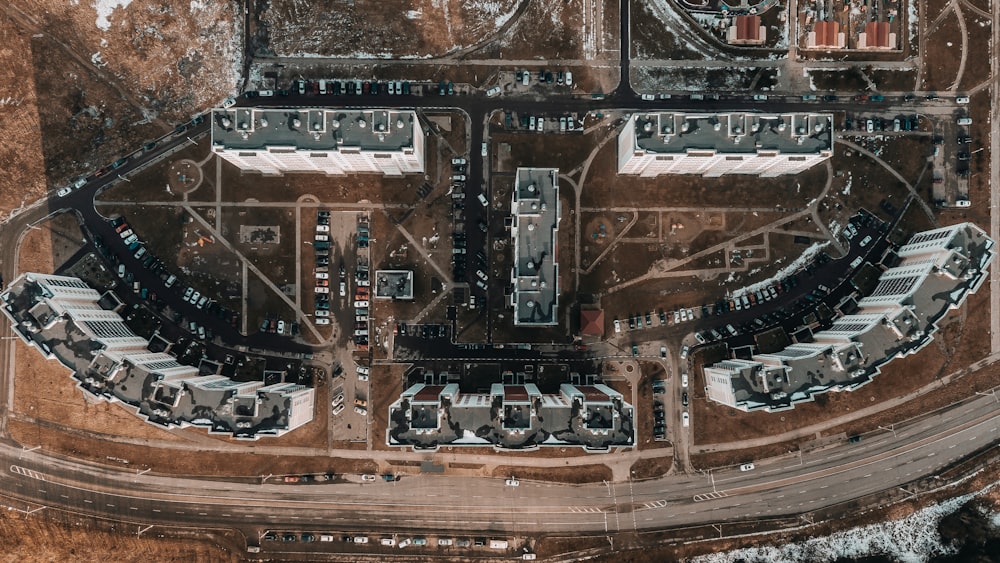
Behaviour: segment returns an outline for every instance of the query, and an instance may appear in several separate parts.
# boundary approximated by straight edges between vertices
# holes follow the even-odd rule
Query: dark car
[[[688,394],[687,392],[683,392],[681,397],[683,406],[688,406]]]
[[[281,538],[283,542],[295,542],[297,539],[296,535],[292,534],[283,534]]]
[[[859,435],[849,436],[848,441],[850,443],[859,443],[862,439],[863,438]]]
[[[112,163],[111,167],[113,168],[111,169],[116,169],[122,166],[127,162],[127,158],[120,158]]]
[[[301,540],[304,542],[311,542],[315,541],[315,537],[313,534],[305,533],[301,535]]]
[[[372,95],[378,95],[379,93],[379,83],[376,81],[372,81],[370,85],[370,89],[369,90]]]
[[[958,137],[957,142],[960,144],[967,144],[971,143],[971,137],[967,136],[960,136],[962,137]]]
[[[960,161],[966,161],[970,160],[970,153],[966,152],[961,152],[957,154],[959,162]]]

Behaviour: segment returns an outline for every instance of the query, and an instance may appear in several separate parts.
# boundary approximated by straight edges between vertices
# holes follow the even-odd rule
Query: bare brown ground
[[[925,53],[933,53],[933,56],[923,56],[924,66],[922,77],[922,89],[931,90],[945,90],[955,81],[960,64],[961,54],[961,45],[960,30],[956,15],[951,11],[937,28],[925,36],[925,44],[921,46]],[[953,45],[949,48],[948,43]]]
[[[38,562],[73,561],[81,563],[103,563],[108,561],[131,562],[237,562],[243,560],[242,554],[220,545],[219,538],[201,539],[186,536],[181,542],[176,539],[148,537],[137,538],[132,527],[119,526],[117,532],[110,530],[110,524],[68,516],[58,521],[4,510],[0,515],[0,561],[31,563]],[[221,543],[233,544],[233,539]]]
[[[613,479],[611,470],[608,466],[601,464],[591,464],[587,465],[578,465],[560,468],[545,468],[519,467],[515,465],[504,465],[495,467],[492,472],[492,477],[505,478],[513,476],[522,480],[531,480],[568,483],[593,483]]]
[[[12,210],[43,195],[47,189],[39,130],[40,126],[34,80],[32,78],[30,33],[20,29],[8,18],[0,17],[0,98],[0,167],[4,172],[0,177],[0,216],[5,216]]]
[[[632,480],[639,480],[656,478],[664,475],[670,471],[673,461],[671,457],[659,457],[642,459],[636,461],[631,467],[630,472]]]
[[[252,443],[242,452],[215,452],[200,450],[195,446],[183,455],[178,455],[183,450],[142,446],[128,443],[111,442],[92,438],[88,434],[49,428],[48,426],[11,420],[9,426],[12,437],[19,442],[42,446],[45,451],[66,452],[75,452],[73,457],[107,465],[109,457],[128,460],[128,467],[149,467],[156,473],[236,477],[252,477],[270,474],[278,475],[328,472],[343,473],[377,473],[377,464],[364,460],[354,460],[320,456],[256,455]]]

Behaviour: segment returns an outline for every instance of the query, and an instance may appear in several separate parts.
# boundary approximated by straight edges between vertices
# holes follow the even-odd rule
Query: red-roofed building
[[[821,21],[815,23],[812,31],[808,32],[807,37],[807,48],[836,49],[841,49],[846,46],[845,35],[840,29],[840,24],[836,21]]]
[[[586,309],[580,311],[580,335],[602,337],[605,335],[604,323],[604,315],[603,310],[597,309]]]
[[[858,39],[858,49],[879,50],[890,50],[896,48],[896,34],[890,32],[890,24],[887,22],[870,22],[865,27],[865,31],[859,34]]]
[[[766,31],[764,26],[760,25],[760,17],[753,15],[735,16],[733,25],[728,28],[727,33],[727,39],[728,43],[736,45],[759,45],[764,43],[766,38]]]

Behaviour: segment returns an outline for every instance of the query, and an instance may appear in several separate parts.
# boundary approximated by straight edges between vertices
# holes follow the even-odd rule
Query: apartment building
[[[914,234],[896,253],[900,262],[882,273],[873,292],[859,301],[857,311],[836,319],[830,328],[814,333],[812,341],[793,344],[778,352],[752,355],[751,359],[729,359],[704,367],[707,395],[710,400],[745,411],[764,410],[773,412],[793,408],[796,403],[814,400],[816,394],[829,391],[854,390],[870,382],[880,371],[880,366],[895,358],[916,353],[932,341],[938,322],[949,310],[957,308],[984,283],[995,244],[982,229],[969,222]]]
[[[833,153],[833,114],[796,113],[782,114],[767,114],[747,112],[701,113],[657,112],[632,114],[618,138],[618,174],[651,177],[669,174],[696,174],[713,177],[729,174],[751,174],[766,177],[800,173],[832,157]]]
[[[512,195],[512,222],[511,231],[514,259],[511,274],[512,285],[511,304],[514,310],[514,324],[520,326],[548,326],[558,324],[559,273],[557,252],[559,222],[561,218],[558,183],[558,170],[550,168],[517,168]]]
[[[202,375],[198,368],[181,363],[170,353],[150,351],[147,340],[135,334],[115,310],[120,304],[112,293],[100,294],[78,278],[30,273],[17,277],[0,296],[2,311],[11,320],[14,331],[25,343],[38,349],[46,358],[56,360],[71,370],[78,387],[92,396],[128,405],[148,422],[166,427],[190,425],[208,427],[210,432],[231,435],[241,439],[253,440],[263,436],[279,436],[311,421],[313,416],[314,389],[297,384],[283,383],[266,386],[260,381],[238,382],[217,374]]]
[[[213,109],[211,117],[212,147],[213,152],[244,171],[254,171],[269,175],[279,175],[289,172],[317,172],[332,175],[375,173],[393,176],[423,173],[425,169],[425,136],[415,111],[388,109],[287,108],[261,108],[233,107],[226,109]]]

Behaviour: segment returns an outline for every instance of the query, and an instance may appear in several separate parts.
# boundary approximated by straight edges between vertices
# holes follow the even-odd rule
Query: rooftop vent
[[[786,127],[787,127],[785,123],[783,121],[779,121],[777,127],[778,131],[785,131]]]
[[[238,128],[241,130],[246,130],[248,127],[246,122],[241,121],[240,123],[239,121]]]
[[[361,118],[358,118],[357,122],[359,127],[363,128],[367,127],[367,123],[365,119]]]
[[[267,121],[266,117],[261,117],[259,121],[260,121],[260,125],[262,128],[266,128],[268,125],[268,119]]]
[[[817,122],[814,126],[813,128],[816,133],[822,132],[824,130],[824,126],[822,122]]]
[[[401,130],[404,126],[405,125],[403,120],[401,119],[397,119],[396,123],[396,127]]]
[[[301,126],[301,122],[299,118],[296,117],[292,119],[291,123],[293,128],[298,128]]]
[[[689,131],[690,127],[690,123],[686,121],[682,123],[682,133],[685,133]]]
[[[314,131],[320,131],[322,126],[320,122],[315,122],[312,127]]]
[[[716,131],[720,131],[721,129],[721,123],[719,122],[715,122],[713,125],[713,130]]]
[[[340,120],[334,119],[336,120],[332,120],[331,125],[332,129],[339,129],[341,124]]]
[[[651,133],[653,130],[653,125],[651,121],[647,121],[643,123],[643,131],[646,133]]]
[[[232,122],[228,117],[223,117],[221,120],[221,124],[224,128],[228,128],[231,126]]]

